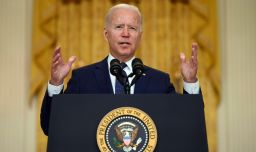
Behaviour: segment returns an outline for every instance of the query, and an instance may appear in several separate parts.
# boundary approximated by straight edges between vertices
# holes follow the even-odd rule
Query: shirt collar
[[[132,70],[132,61],[135,57],[134,55],[129,61],[125,62],[127,66],[128,69],[131,70]],[[107,61],[108,63],[108,68],[110,68],[110,64],[111,60],[116,59],[110,54],[109,53]]]

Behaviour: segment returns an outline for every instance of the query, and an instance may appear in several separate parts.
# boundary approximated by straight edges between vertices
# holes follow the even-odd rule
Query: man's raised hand
[[[187,61],[184,52],[180,53],[181,69],[181,73],[183,77],[183,80],[188,83],[195,83],[197,80],[197,72],[198,66],[197,55],[198,47],[197,43],[192,43],[192,49],[191,58]]]
[[[54,51],[52,59],[51,74],[50,84],[57,86],[63,83],[65,78],[68,74],[71,69],[73,63],[75,62],[76,58],[75,56],[72,56],[69,58],[67,63],[64,62],[61,53],[61,47],[56,47],[55,51]]]

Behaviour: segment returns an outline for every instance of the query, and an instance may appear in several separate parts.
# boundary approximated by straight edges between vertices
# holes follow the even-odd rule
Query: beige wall
[[[219,152],[256,152],[256,146],[255,142],[256,136],[256,58],[256,0],[218,0],[220,11],[220,29],[222,57],[222,99],[218,113],[218,145]]]
[[[256,0],[218,0],[219,4],[220,28],[220,41],[222,53],[222,99],[218,113],[219,120],[218,123],[218,146],[219,152],[256,152],[255,142],[256,136],[256,86],[256,59]],[[36,118],[35,105],[29,106],[27,100],[29,72],[30,47],[31,37],[32,0],[27,0],[23,1],[17,0],[0,0],[0,94],[0,152],[35,152],[35,128]]]
[[[35,152],[35,116],[34,105],[28,106],[27,95],[29,68],[28,70],[31,36],[32,0],[0,0],[0,152]]]

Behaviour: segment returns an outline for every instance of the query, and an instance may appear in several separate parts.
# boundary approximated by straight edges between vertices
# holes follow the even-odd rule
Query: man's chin
[[[122,53],[124,54],[119,54],[117,58],[122,62],[125,62],[131,59],[134,55],[135,54],[127,53]]]
[[[132,51],[129,49],[122,49],[124,50],[120,50],[119,53],[120,56],[129,56],[133,55]]]

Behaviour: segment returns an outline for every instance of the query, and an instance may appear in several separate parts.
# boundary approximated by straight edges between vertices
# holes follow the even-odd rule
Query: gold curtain
[[[49,80],[51,59],[53,51],[56,45],[62,46],[62,53],[65,59],[72,55],[76,55],[78,59],[75,63],[74,68],[93,63],[102,59],[108,54],[108,47],[103,37],[103,32],[104,18],[107,11],[112,5],[122,2],[128,3],[136,5],[140,8],[144,19],[143,28],[143,33],[141,45],[136,54],[138,57],[142,58],[145,64],[169,73],[178,92],[182,92],[182,81],[179,66],[179,52],[184,51],[188,57],[191,51],[191,44],[194,40],[200,45],[199,56],[199,70],[198,75],[204,98],[209,148],[210,152],[216,152],[216,112],[220,97],[220,70],[217,27],[217,12],[215,0],[35,0],[34,6],[33,29],[33,44],[30,89],[30,97],[37,97],[38,103],[37,152],[46,151],[46,139],[41,130],[39,122],[39,117],[42,98],[44,94],[47,81]]]

